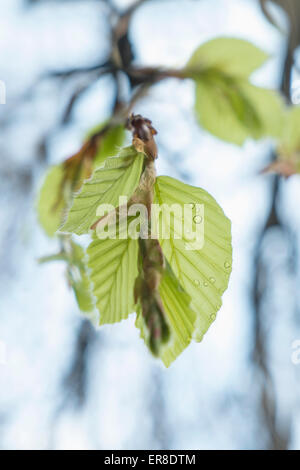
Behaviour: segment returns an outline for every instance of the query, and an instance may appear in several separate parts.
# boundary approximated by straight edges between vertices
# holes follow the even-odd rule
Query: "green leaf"
[[[116,208],[119,204],[119,196],[123,196],[130,197],[138,185],[142,170],[144,158],[143,154],[136,151],[133,146],[122,149],[118,157],[107,158],[104,164],[95,171],[90,179],[84,183],[79,193],[75,197],[66,222],[60,230],[63,232],[72,232],[79,235],[88,232],[93,223],[97,221],[97,209],[100,204],[110,204]]]
[[[80,188],[86,176],[84,165],[76,165],[74,160],[75,170],[68,176],[67,169],[61,164],[51,167],[47,173],[39,196],[37,208],[40,223],[48,235],[52,237],[62,224],[66,207],[72,199],[72,194],[74,190],[74,186]],[[104,162],[106,158],[116,154],[119,147],[123,144],[125,137],[125,130],[123,126],[115,126],[109,130],[103,137],[99,146],[99,149],[93,161],[93,168],[97,167]],[[105,126],[103,124],[90,132],[91,135]],[[71,179],[76,176],[76,182]]]
[[[204,44],[197,49],[188,63],[185,70],[186,76],[194,79],[196,84],[196,95],[195,110],[200,125],[214,135],[222,140],[239,145],[243,144],[247,138],[259,139],[263,137],[278,137],[281,131],[283,111],[283,103],[279,95],[273,91],[253,86],[248,81],[249,76],[267,60],[268,56],[258,48],[247,41],[231,38],[218,38]]]
[[[124,143],[125,137],[125,131],[124,126],[118,125],[109,129],[105,134],[101,140],[98,151],[93,161],[93,168],[97,168],[99,166],[104,162],[106,158],[116,155]],[[91,137],[94,134],[104,128],[105,124],[103,123],[95,127],[88,133],[87,138]]]
[[[90,291],[89,290],[90,287],[88,275],[86,273],[82,278],[81,282],[77,282],[72,286],[77,302],[79,309],[83,312],[87,313],[91,312],[94,308],[93,298]]]
[[[125,138],[125,130],[123,126],[116,126],[108,131],[104,137],[101,143],[100,147],[94,160],[94,168],[100,165],[108,157],[116,155],[119,149],[123,145]]]
[[[85,255],[83,248],[71,240],[71,252],[69,256],[69,262],[67,270],[68,279],[72,287],[79,307],[81,311],[86,312],[91,312],[94,308],[94,302],[89,278],[86,264]]]
[[[96,299],[96,304],[100,314],[100,324],[115,323],[127,318],[130,313],[134,312],[134,286],[138,271],[138,241],[129,238],[125,239],[98,239],[95,234],[94,240],[89,246],[87,251],[89,259],[88,264],[90,271],[90,278],[93,284],[93,292]]]
[[[231,271],[232,261],[231,230],[231,223],[215,200],[203,189],[190,186],[170,177],[164,176],[157,178],[155,189],[156,194],[155,202],[161,204],[179,204],[182,208],[184,204],[194,205],[203,204],[204,210],[203,217],[193,215],[193,228],[196,223],[204,222],[204,245],[202,249],[194,250],[187,249],[190,243],[187,236],[183,233],[182,239],[176,239],[175,235],[176,231],[175,218],[168,219],[165,211],[160,213],[160,223],[163,228],[170,224],[170,239],[163,239],[160,232],[159,237],[163,252],[180,284],[185,291],[192,299],[191,307],[197,314],[194,337],[197,341],[201,341],[204,334],[215,319],[216,315],[222,304],[222,295],[227,288]]]
[[[263,65],[268,58],[268,55],[260,49],[247,41],[235,38],[221,37],[209,41],[199,47],[194,53],[188,63],[186,69],[195,71],[198,67],[200,72],[204,69],[216,69],[230,76],[244,78],[248,78],[250,74]]]
[[[192,338],[196,316],[195,312],[190,307],[191,300],[189,295],[185,292],[176,278],[169,265],[167,265],[159,289],[162,302],[165,310],[170,331],[170,341],[161,347],[160,357],[167,368],[175,360],[190,343]],[[147,345],[148,332],[144,322],[140,306],[138,304],[137,311],[136,327],[140,329],[141,335]]]
[[[242,83],[241,88],[243,92],[247,97],[249,101],[255,109],[261,124],[261,132],[256,136],[252,136],[255,138],[270,137],[279,138],[281,134],[284,120],[284,102],[281,96],[277,91],[265,88],[257,87],[249,83]]]
[[[52,237],[60,226],[63,220],[65,205],[65,198],[59,196],[61,191],[61,187],[64,175],[63,169],[62,165],[57,165],[50,168],[47,173],[38,198],[37,206],[38,218],[41,225],[49,237]]]
[[[285,117],[280,145],[280,153],[286,156],[290,156],[300,151],[300,106],[294,106],[287,111]]]
[[[222,140],[240,145],[244,143],[247,138],[259,139],[266,136],[274,137],[278,137],[281,131],[283,116],[283,102],[279,95],[274,91],[253,86],[245,80],[233,80],[221,75],[211,74],[205,76],[196,82],[196,95],[195,110],[200,125],[214,135]]]

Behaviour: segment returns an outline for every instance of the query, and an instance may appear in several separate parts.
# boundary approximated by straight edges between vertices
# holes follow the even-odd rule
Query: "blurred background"
[[[150,118],[157,130],[159,151],[158,172],[176,177],[211,192],[232,222],[234,255],[233,272],[217,319],[200,344],[192,343],[168,370],[151,357],[134,326],[134,316],[122,323],[97,329],[78,310],[74,297],[65,280],[65,268],[60,262],[38,265],[37,259],[58,249],[58,240],[47,238],[37,222],[34,202],[48,165],[60,162],[77,151],[89,129],[110,117],[118,88],[112,76],[99,74],[99,64],[104,64],[111,48],[111,26],[129,12],[128,34],[123,39],[123,48],[132,46],[131,63],[143,66],[183,67],[197,46],[211,38],[224,35],[248,39],[271,55],[270,61],[253,76],[253,82],[262,86],[281,88],[287,99],[300,104],[300,88],[297,66],[297,47],[300,42],[300,2],[295,0],[270,3],[253,0],[141,0],[131,12],[132,0],[2,0],[0,11],[0,79],[6,84],[6,105],[0,105],[0,265],[0,449],[300,449],[300,365],[293,355],[295,342],[300,339],[299,255],[300,231],[300,180],[297,175],[286,181],[259,174],[272,157],[272,143],[267,140],[256,143],[250,140],[241,148],[220,141],[198,127],[193,113],[194,85],[188,81],[166,80],[152,88],[150,94],[138,103],[134,110]],[[129,93],[130,85],[125,76],[121,79],[123,94]],[[272,25],[272,17],[280,27]]]

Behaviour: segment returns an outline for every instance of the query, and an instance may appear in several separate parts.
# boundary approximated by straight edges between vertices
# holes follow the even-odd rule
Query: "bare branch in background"
[[[300,4],[298,0],[260,0],[260,3],[262,10],[266,17],[272,24],[280,29],[280,27],[273,16],[268,6],[269,3],[273,3],[283,9],[283,10],[287,15],[289,23],[289,31],[287,32],[289,37],[288,44],[290,52],[293,53],[300,44],[300,31],[299,26],[300,8]]]
[[[72,363],[63,380],[62,387],[62,391],[64,398],[62,401],[62,409],[73,403],[75,407],[82,407],[86,401],[88,393],[88,367],[89,361],[87,360],[93,344],[97,336],[96,332],[90,321],[86,319],[83,319],[78,330],[74,351],[74,355]]]
[[[277,397],[269,362],[268,353],[268,343],[266,327],[266,308],[264,305],[264,300],[268,290],[268,286],[272,277],[272,273],[263,260],[263,243],[271,229],[278,228],[282,237],[286,243],[295,243],[294,237],[289,236],[289,227],[285,226],[278,213],[278,204],[279,198],[280,180],[279,176],[274,176],[270,185],[271,199],[271,204],[269,213],[266,221],[257,241],[255,252],[255,277],[253,289],[253,302],[255,307],[254,314],[254,343],[253,358],[256,365],[261,388],[260,405],[261,416],[264,423],[264,427],[268,434],[268,438],[267,447],[271,449],[288,449],[291,436],[291,416],[289,422],[283,423],[279,421]],[[290,29],[281,86],[281,91],[289,104],[291,101],[290,91],[292,70],[294,64],[293,60],[295,49],[300,43],[300,5],[299,1],[291,0],[286,1],[276,0],[275,3],[285,9],[288,15],[290,22]],[[267,14],[267,18],[272,20],[265,1],[261,0],[263,11]],[[272,160],[276,160],[276,155],[272,154]]]

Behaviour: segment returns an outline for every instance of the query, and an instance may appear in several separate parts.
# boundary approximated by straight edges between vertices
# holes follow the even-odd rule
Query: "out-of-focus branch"
[[[289,36],[289,47],[290,51],[294,52],[296,48],[300,45],[300,31],[299,27],[300,9],[300,4],[299,0],[271,0],[271,2],[283,9],[287,15],[289,22],[289,31],[287,32]],[[267,19],[275,26],[281,29],[276,20],[272,15],[272,14],[268,7],[269,0],[260,0],[260,4],[263,12]]]
[[[81,407],[85,403],[88,391],[87,390],[88,362],[86,358],[89,354],[93,342],[95,341],[96,333],[89,320],[83,320],[79,328],[75,348],[75,354],[72,363],[63,380],[63,391],[65,398],[63,401],[62,406],[64,408],[71,398],[76,407]]]
[[[92,72],[98,72],[102,73],[109,72],[110,68],[110,64],[108,60],[103,63],[84,67],[75,67],[68,69],[58,70],[54,70],[47,73],[42,76],[41,78],[46,78],[46,79],[50,78],[65,79],[69,78],[75,75],[86,74],[88,74]]]
[[[279,218],[277,206],[279,196],[280,178],[277,174],[272,180],[270,189],[271,193],[271,204],[269,213],[256,245],[255,254],[255,276],[253,289],[254,317],[254,346],[253,357],[260,382],[260,412],[268,438],[267,447],[271,449],[288,449],[290,440],[291,429],[290,422],[285,423],[285,427],[279,422],[277,400],[275,387],[268,359],[267,343],[267,336],[265,328],[265,312],[264,301],[271,274],[263,259],[263,247],[264,241],[270,230],[276,227],[280,230],[283,236],[288,233],[288,229]],[[289,38],[282,77],[281,90],[287,101],[290,102],[290,94],[291,76],[293,64],[294,47],[295,43],[294,41],[295,35],[291,34]],[[276,154],[272,153],[272,160],[276,160]],[[298,22],[300,19],[300,7],[299,11]]]

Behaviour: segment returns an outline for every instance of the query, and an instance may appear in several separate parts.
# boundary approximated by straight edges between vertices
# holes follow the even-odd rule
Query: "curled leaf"
[[[147,344],[154,355],[159,357],[163,345],[167,343],[170,337],[170,333],[165,311],[159,291],[162,275],[164,271],[164,257],[160,246],[158,240],[154,239],[139,239],[140,251],[140,272],[135,284],[135,301],[138,305],[138,311],[140,311],[147,331],[145,338]]]
[[[166,317],[167,322],[170,333],[168,341],[161,345],[159,351],[159,355],[166,367],[169,367],[174,360],[184,351],[191,342],[195,326],[196,315],[190,306],[191,300],[190,296],[185,292],[167,263],[159,288],[159,293]],[[143,318],[141,306],[138,304],[137,311],[136,327],[140,329],[141,336],[148,345],[149,340],[149,331]]]

